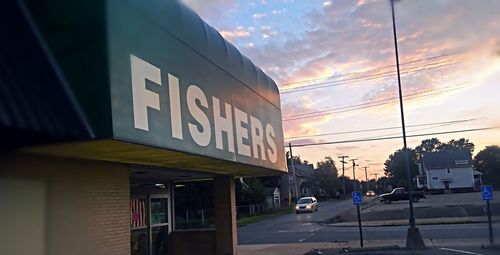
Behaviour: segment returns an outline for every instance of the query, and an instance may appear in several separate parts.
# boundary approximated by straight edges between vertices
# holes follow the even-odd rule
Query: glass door
[[[153,195],[132,197],[130,200],[131,216],[130,225],[131,223],[131,255],[169,255],[169,234],[171,230],[169,222],[170,216],[171,218],[169,207],[169,196],[166,194],[155,194]]]
[[[168,253],[169,220],[170,217],[168,207],[168,195],[150,195],[150,219],[151,225],[150,229],[151,243],[151,255],[167,255]]]

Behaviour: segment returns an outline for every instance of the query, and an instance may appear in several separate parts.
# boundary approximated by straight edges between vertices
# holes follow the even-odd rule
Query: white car
[[[300,198],[295,208],[297,214],[299,214],[301,212],[309,212],[318,211],[318,206],[317,199],[314,197],[302,197],[304,198]]]

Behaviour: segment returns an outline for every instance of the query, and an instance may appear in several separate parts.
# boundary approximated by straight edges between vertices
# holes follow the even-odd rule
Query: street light
[[[405,124],[403,103],[401,83],[400,72],[399,60],[396,29],[394,9],[394,2],[400,0],[390,0],[392,15],[392,20],[394,40],[397,72],[399,94],[400,110],[401,113],[402,129],[403,136],[405,164],[407,176],[409,201],[410,211],[409,226],[407,236],[407,240],[406,247],[410,249],[424,249],[425,245],[418,229],[416,226],[413,205],[412,186],[410,172],[409,158],[409,154],[407,146]]]

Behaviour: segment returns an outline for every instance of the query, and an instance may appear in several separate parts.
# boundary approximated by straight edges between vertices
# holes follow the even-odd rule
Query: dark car
[[[392,192],[380,195],[381,202],[383,202],[389,205],[392,201],[409,200],[409,193],[404,190],[406,189],[402,188],[396,188],[392,190]],[[413,191],[412,194],[412,201],[415,202],[419,202],[420,199],[425,198],[425,195],[420,191]]]

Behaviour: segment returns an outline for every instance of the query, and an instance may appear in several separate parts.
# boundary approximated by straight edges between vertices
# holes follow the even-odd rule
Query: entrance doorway
[[[131,255],[165,255],[169,254],[169,246],[168,242],[171,229],[171,225],[169,219],[171,218],[170,201],[168,194],[147,194],[145,195],[132,196],[130,200],[131,212]]]

